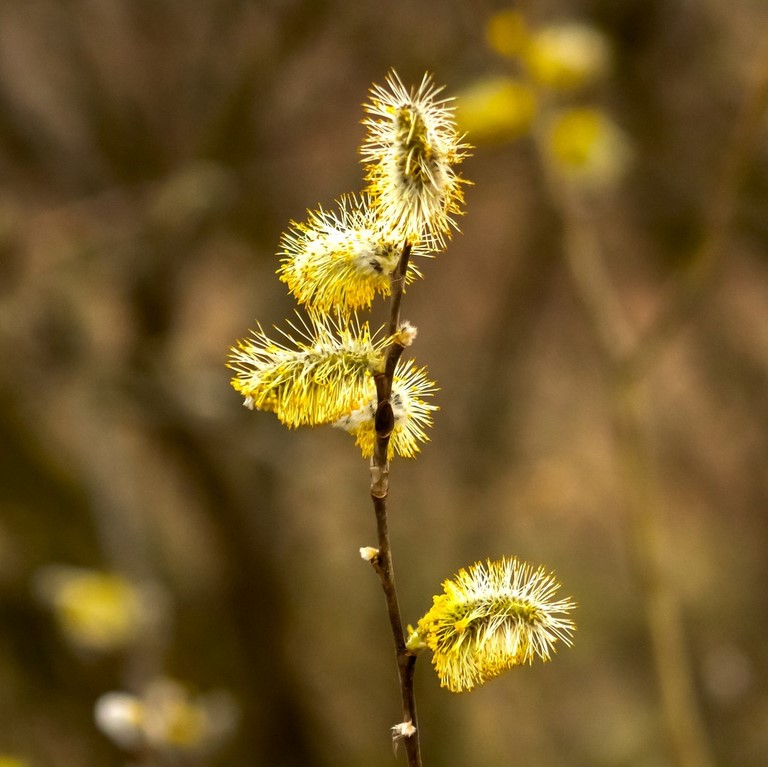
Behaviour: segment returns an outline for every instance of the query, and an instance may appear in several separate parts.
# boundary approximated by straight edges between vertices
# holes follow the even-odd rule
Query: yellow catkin
[[[576,606],[570,599],[553,599],[560,587],[553,575],[542,568],[535,568],[513,557],[471,565],[443,583],[443,594],[434,597],[432,608],[418,622],[417,630],[418,640],[432,651],[432,661],[442,685],[454,692],[468,691],[517,665],[530,664],[535,657],[548,661],[558,639],[569,646],[575,626],[567,616]]]
[[[292,223],[281,239],[279,276],[299,302],[314,312],[325,313],[333,312],[346,316],[357,310],[368,308],[376,295],[389,296],[391,276],[399,261],[405,244],[403,237],[384,225],[371,206],[368,195],[345,195],[337,202],[336,209],[309,211],[306,222]],[[412,244],[411,257],[405,283],[411,282],[421,274],[413,258],[431,256],[436,244],[431,238]]]
[[[310,314],[302,327],[291,323],[289,331],[281,332],[288,343],[279,343],[268,337],[261,328],[231,349],[228,365],[236,374],[230,383],[244,396],[246,407],[274,412],[281,422],[291,427],[329,424],[362,405],[366,398],[367,381],[380,364],[387,339],[376,340],[371,334],[367,323],[352,322],[346,323],[327,317]]]
[[[363,122],[368,130],[360,151],[368,173],[366,177],[373,207],[382,220],[405,237],[417,241],[425,236],[433,237],[443,246],[445,237],[456,227],[455,216],[461,213],[464,180],[452,168],[465,157],[468,148],[457,129],[449,99],[439,98],[442,88],[435,85],[429,75],[425,75],[418,87],[406,88],[396,73],[390,72],[385,86],[373,86],[370,101],[364,106],[368,116]]]
[[[388,456],[390,460],[395,455],[408,458],[414,458],[420,450],[420,444],[429,440],[426,429],[432,426],[432,412],[439,408],[428,402],[436,390],[435,382],[429,381],[425,370],[417,368],[412,359],[396,368],[393,380],[391,403],[395,421],[388,447]],[[375,386],[371,378],[367,392],[367,399],[363,405],[340,418],[334,425],[352,434],[364,457],[369,457],[373,455],[376,437],[374,424],[377,402]]]

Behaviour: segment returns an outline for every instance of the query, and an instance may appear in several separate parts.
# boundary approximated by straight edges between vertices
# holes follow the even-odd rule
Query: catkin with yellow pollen
[[[390,279],[400,259],[404,244],[402,236],[384,224],[371,207],[369,196],[349,194],[338,199],[336,210],[319,209],[308,213],[307,222],[291,222],[290,228],[282,236],[280,254],[282,258],[278,274],[298,301],[313,311],[324,313],[335,312],[345,317],[355,310],[369,308],[376,295],[388,296],[390,292]],[[408,284],[421,274],[412,258],[430,256],[435,244],[429,237],[412,245],[411,258],[405,278]]]
[[[468,149],[456,127],[450,99],[439,98],[442,88],[435,85],[430,75],[425,75],[419,87],[408,90],[394,71],[386,79],[386,86],[373,86],[370,100],[364,107],[368,116],[363,122],[368,131],[361,148],[372,205],[382,220],[406,239],[416,242],[425,235],[432,236],[443,248],[445,239],[456,226],[455,216],[461,214],[464,180],[452,168],[465,157]]]
[[[245,397],[245,405],[250,408],[274,412],[280,421],[290,427],[330,424],[362,405],[367,397],[367,382],[373,372],[379,368],[388,339],[372,336],[368,324],[356,320],[345,324],[330,317],[310,314],[302,327],[290,323],[291,331],[280,331],[288,343],[281,343],[269,338],[260,327],[248,338],[231,348],[228,365],[236,374],[231,382],[233,387]]]
[[[409,640],[409,648],[428,647],[432,652],[432,662],[443,686],[454,692],[469,691],[515,666],[532,663],[535,657],[548,661],[558,640],[570,645],[575,626],[567,615],[577,606],[570,598],[553,599],[560,587],[554,576],[540,567],[536,569],[514,557],[471,565],[443,583],[444,593],[434,597],[432,608],[419,621]]]
[[[436,390],[436,384],[429,380],[425,369],[416,367],[412,359],[395,367],[390,402],[393,411],[394,425],[388,446],[388,461],[396,455],[408,458],[414,458],[420,450],[420,444],[429,441],[426,429],[432,426],[432,412],[439,408],[428,402]],[[377,400],[375,385],[372,378],[367,391],[367,399],[360,407],[341,417],[333,425],[352,434],[364,457],[372,457],[376,440],[375,419]]]

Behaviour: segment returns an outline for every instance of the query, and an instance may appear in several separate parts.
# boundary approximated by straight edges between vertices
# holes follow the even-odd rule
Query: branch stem
[[[376,520],[378,535],[378,554],[371,560],[385,595],[390,626],[396,655],[401,693],[403,723],[412,725],[415,730],[413,734],[403,737],[409,767],[422,767],[414,688],[414,676],[416,656],[407,649],[397,592],[388,528],[387,505],[389,485],[389,471],[388,452],[390,439],[394,425],[394,416],[390,399],[395,368],[404,348],[397,340],[393,340],[387,348],[382,371],[375,376],[377,391],[377,408],[375,420],[376,440],[370,468],[371,474],[371,494]],[[405,242],[400,259],[391,279],[391,291],[390,312],[387,330],[388,336],[393,337],[398,331],[400,320],[400,307],[405,284],[405,278],[411,251],[411,243]]]

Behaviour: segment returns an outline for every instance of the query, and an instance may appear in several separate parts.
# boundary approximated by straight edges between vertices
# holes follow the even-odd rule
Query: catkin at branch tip
[[[464,180],[455,171],[453,166],[461,162],[470,148],[456,128],[450,99],[439,97],[442,88],[435,85],[430,75],[426,74],[417,88],[406,89],[396,72],[392,71],[387,77],[385,86],[372,87],[370,101],[363,106],[369,116],[362,122],[368,130],[360,152],[366,167],[367,190],[382,219],[407,238],[416,240],[428,233],[442,245],[453,229],[457,228],[455,216],[462,214]]]

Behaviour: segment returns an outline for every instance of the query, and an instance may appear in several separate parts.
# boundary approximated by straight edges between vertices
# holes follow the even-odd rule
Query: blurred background
[[[5,0],[0,6],[0,760],[3,767],[104,767],[126,765],[392,765],[389,728],[401,717],[394,659],[379,582],[357,550],[376,541],[367,467],[348,434],[331,429],[288,431],[270,414],[248,412],[229,385],[227,349],[257,323],[282,325],[294,306],[275,274],[280,233],[307,210],[361,188],[362,102],[393,66],[407,83],[429,71],[459,99],[460,118],[476,150],[460,169],[471,180],[462,231],[407,292],[403,314],[420,329],[413,353],[440,386],[434,430],[419,458],[392,464],[390,526],[404,619],[415,624],[446,577],[476,560],[511,555],[551,568],[579,604],[574,647],[461,696],[440,689],[427,657],[420,660],[416,680],[425,766],[764,767],[768,762],[768,477],[768,227],[768,125],[764,117],[768,7],[759,0],[530,0],[524,3],[301,0]]]

